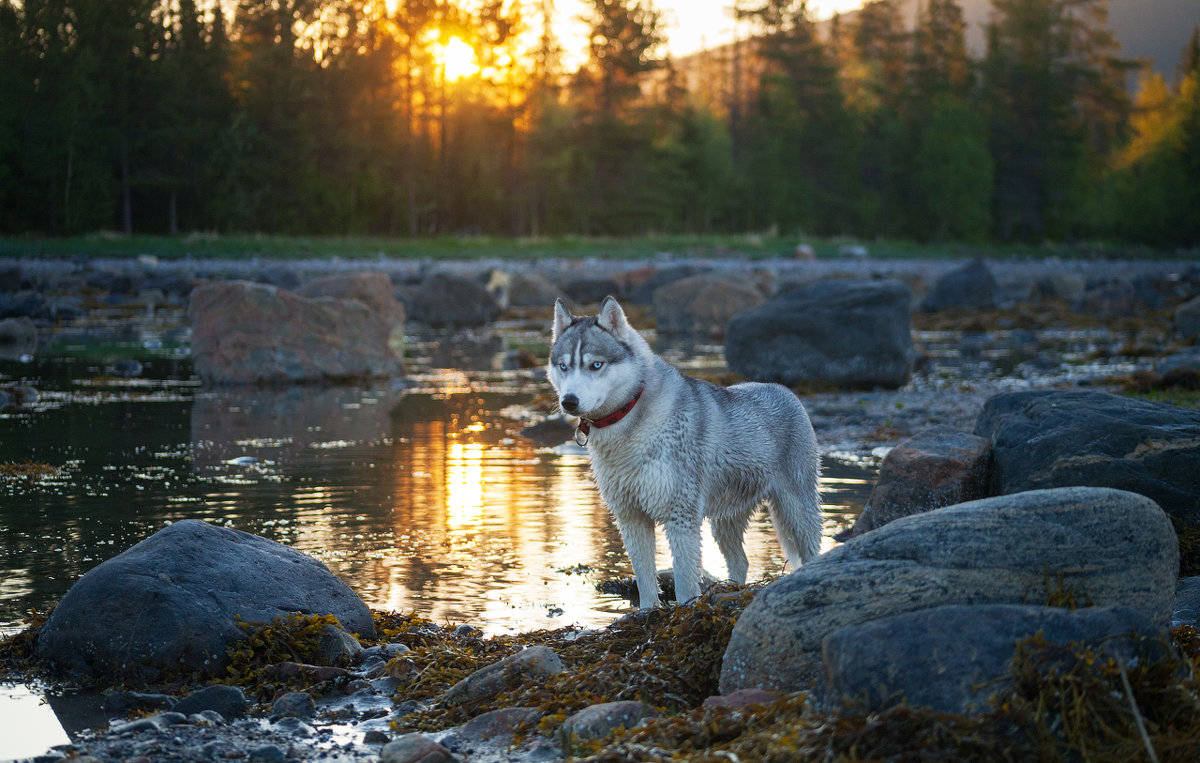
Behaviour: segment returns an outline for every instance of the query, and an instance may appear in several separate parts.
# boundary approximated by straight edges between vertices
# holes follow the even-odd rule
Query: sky
[[[726,42],[733,37],[734,22],[727,9],[733,5],[732,0],[653,0],[653,6],[662,12],[669,52],[676,57]],[[560,21],[557,31],[569,62],[576,62],[586,55],[586,26],[576,19],[584,14],[589,4],[586,0],[556,0],[555,5]],[[863,0],[810,0],[809,7],[815,19],[823,19],[835,13],[854,9],[862,5]]]

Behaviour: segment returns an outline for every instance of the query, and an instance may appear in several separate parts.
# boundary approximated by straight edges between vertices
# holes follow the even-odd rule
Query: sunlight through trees
[[[1134,76],[1107,24],[1107,0],[994,0],[982,60],[968,58],[959,0],[923,0],[913,23],[897,0],[871,0],[860,12],[817,22],[801,0],[737,0],[736,41],[676,61],[667,56],[664,18],[651,0],[587,0],[587,54],[567,56],[555,34],[554,0],[0,0],[0,233],[240,231],[348,235],[531,235],[774,230],[822,235],[889,236],[925,240],[1109,238],[1161,245],[1195,244],[1200,232],[1200,39],[1184,50],[1177,78]],[[1130,79],[1141,82],[1135,98],[1124,87]]]

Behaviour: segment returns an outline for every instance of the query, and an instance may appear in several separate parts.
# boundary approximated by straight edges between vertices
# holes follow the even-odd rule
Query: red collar
[[[643,393],[644,388],[640,388],[631,400],[615,411],[599,419],[591,420],[581,417],[578,424],[575,439],[581,446],[585,446],[592,427],[601,428],[607,427],[618,422],[631,412]]]

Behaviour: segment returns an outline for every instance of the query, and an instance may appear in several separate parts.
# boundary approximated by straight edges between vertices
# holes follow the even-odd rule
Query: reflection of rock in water
[[[203,468],[248,454],[264,455],[283,467],[295,462],[302,454],[311,457],[313,444],[336,442],[376,442],[391,436],[389,412],[405,393],[403,389],[384,386],[367,388],[298,386],[279,389],[239,388],[197,394],[192,407],[191,428],[194,468]]]
[[[455,332],[430,331],[430,365],[434,368],[450,368],[466,370],[500,370],[503,360],[504,342],[500,337],[485,330],[466,330]]]

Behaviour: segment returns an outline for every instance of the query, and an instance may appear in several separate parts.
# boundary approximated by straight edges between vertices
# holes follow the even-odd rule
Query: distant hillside
[[[1109,22],[1122,46],[1124,57],[1146,59],[1170,81],[1174,80],[1183,50],[1195,26],[1200,24],[1200,0],[1109,0]],[[960,0],[968,30],[968,49],[973,57],[980,58],[985,54],[985,28],[991,9],[991,0]],[[915,21],[918,4],[927,0],[900,0],[906,17],[910,24]]]

